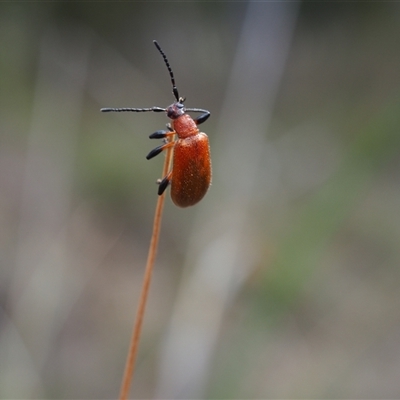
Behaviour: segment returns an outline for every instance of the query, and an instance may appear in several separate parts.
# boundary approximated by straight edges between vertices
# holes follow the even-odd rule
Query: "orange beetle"
[[[102,108],[101,112],[165,112],[172,122],[167,125],[167,130],[159,130],[150,135],[150,139],[171,138],[176,134],[178,139],[169,141],[152,150],[146,158],[151,159],[167,148],[173,147],[173,168],[159,183],[158,194],[162,195],[170,183],[171,185],[171,198],[178,207],[187,207],[198,203],[205,195],[211,183],[211,163],[209,143],[207,135],[199,130],[197,126],[209,119],[210,111],[196,108],[184,108],[185,98],[180,97],[175,82],[173,73],[166,56],[155,39],[154,44],[162,56],[169,72],[173,89],[173,93],[176,101],[167,108],[156,107],[146,108]],[[186,112],[202,112],[199,117],[193,118]]]

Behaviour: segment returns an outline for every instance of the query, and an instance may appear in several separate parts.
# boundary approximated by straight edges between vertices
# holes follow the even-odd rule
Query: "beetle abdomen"
[[[198,134],[182,139],[177,140],[174,147],[173,172],[171,183],[171,197],[174,203],[180,207],[186,207],[191,206],[199,202],[207,192],[211,182],[211,163],[208,137],[205,133],[199,132]]]

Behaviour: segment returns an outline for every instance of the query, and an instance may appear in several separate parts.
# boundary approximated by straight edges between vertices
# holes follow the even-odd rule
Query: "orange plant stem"
[[[160,232],[162,215],[165,197],[165,193],[158,197],[153,224],[153,231],[150,244],[146,266],[143,280],[142,289],[139,300],[137,312],[132,334],[121,387],[119,400],[124,400],[128,399],[130,389],[135,369],[135,365],[143,322],[144,316],[151,280],[153,268],[155,262]],[[168,148],[163,167],[163,177],[167,175],[171,161],[172,153],[172,149]]]

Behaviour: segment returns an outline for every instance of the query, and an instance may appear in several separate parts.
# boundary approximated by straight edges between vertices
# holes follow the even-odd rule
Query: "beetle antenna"
[[[158,107],[152,107],[150,108],[103,108],[99,111],[104,112],[152,112],[164,112],[165,110],[164,108]]]
[[[169,72],[173,89],[173,93],[176,99],[176,101],[181,102],[181,98],[179,96],[178,90],[176,86],[174,76],[168,60],[165,54],[161,48],[156,40],[153,40],[153,42],[158,50],[162,56]]]

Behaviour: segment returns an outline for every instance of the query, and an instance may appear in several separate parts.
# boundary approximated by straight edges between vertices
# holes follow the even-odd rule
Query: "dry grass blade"
[[[165,198],[165,192],[160,196],[158,198],[153,225],[153,231],[149,249],[148,255],[139,302],[131,339],[123,378],[121,386],[120,396],[120,400],[124,400],[128,399],[130,387],[132,382],[135,369],[135,365],[143,322],[146,305],[150,286],[154,263],[155,262],[158,245],[163,209]],[[166,176],[170,167],[172,155],[172,148],[168,148],[164,163],[162,176]]]

